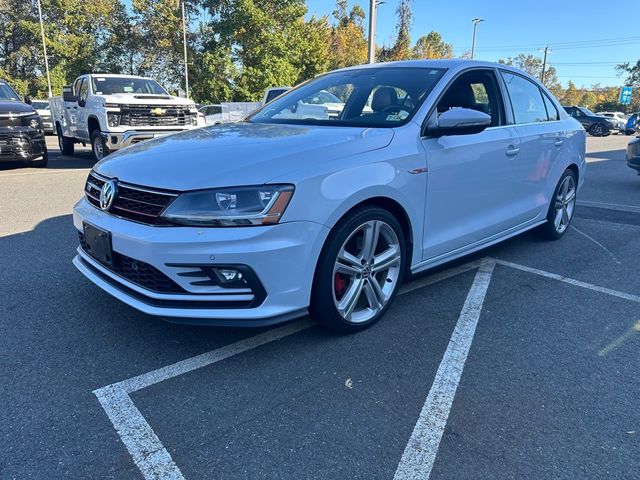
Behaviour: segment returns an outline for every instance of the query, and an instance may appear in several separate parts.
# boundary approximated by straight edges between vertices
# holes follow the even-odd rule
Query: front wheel
[[[45,168],[48,164],[48,152],[45,146],[42,157],[37,160],[33,160],[31,163],[32,166],[36,168]]]
[[[577,189],[577,176],[571,169],[567,169],[563,174],[556,188],[548,211],[546,223],[537,228],[537,233],[544,238],[551,240],[556,240],[562,237],[568,229],[575,209]]]
[[[590,132],[592,136],[600,137],[605,135],[605,128],[602,124],[598,123],[591,127]]]
[[[380,319],[395,297],[404,273],[406,254],[405,235],[397,219],[386,210],[376,207],[365,207],[354,212],[339,222],[334,228],[323,249],[315,275],[311,303],[311,315],[320,324],[334,330],[345,332],[355,332],[369,327]]]
[[[93,155],[96,161],[100,161],[110,153],[102,135],[100,131],[96,129],[91,134],[91,143]]]

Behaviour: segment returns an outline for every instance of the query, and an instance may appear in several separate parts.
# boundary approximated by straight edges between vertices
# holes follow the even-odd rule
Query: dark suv
[[[46,167],[48,159],[42,120],[31,105],[29,97],[25,97],[25,102],[21,101],[18,95],[7,83],[0,80],[0,162],[9,161],[27,162],[36,167]]]
[[[572,106],[564,106],[565,111],[571,116],[580,122],[585,130],[590,134],[594,136],[605,136],[610,135],[612,130],[615,128],[615,124],[613,120],[603,116],[599,116],[584,107]]]

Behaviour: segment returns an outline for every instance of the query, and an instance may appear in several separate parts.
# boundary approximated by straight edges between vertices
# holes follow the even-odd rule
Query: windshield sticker
[[[106,78],[102,77],[98,78],[95,78],[95,80],[99,82],[103,82],[106,81]]]
[[[389,115],[388,115],[386,119],[388,121],[402,121],[408,117],[409,113],[403,110],[402,110],[395,114]]]
[[[126,93],[130,93],[134,91],[133,87],[129,86],[123,86],[123,91]]]

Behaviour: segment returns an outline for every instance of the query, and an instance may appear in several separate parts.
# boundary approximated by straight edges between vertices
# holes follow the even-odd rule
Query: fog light
[[[239,270],[231,268],[214,268],[213,270],[220,285],[227,288],[232,288],[236,287],[240,288],[247,287],[248,285],[243,275]]]

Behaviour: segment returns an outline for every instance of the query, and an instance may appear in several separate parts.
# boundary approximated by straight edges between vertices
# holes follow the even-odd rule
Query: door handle
[[[559,147],[563,145],[564,141],[563,139],[559,138],[555,140],[554,145],[557,147]]]
[[[520,148],[513,146],[509,146],[506,151],[506,155],[511,157],[515,156],[519,153],[520,149]]]

